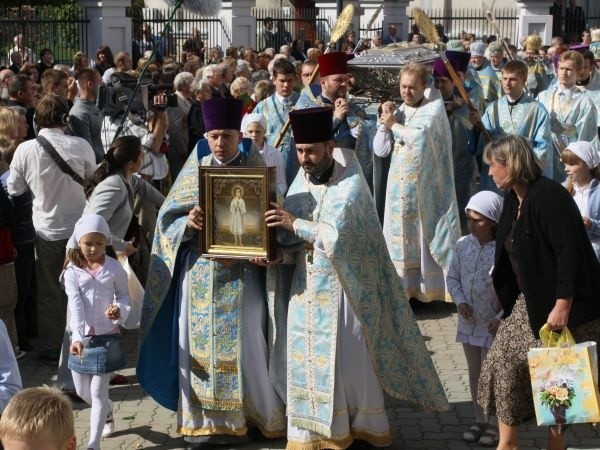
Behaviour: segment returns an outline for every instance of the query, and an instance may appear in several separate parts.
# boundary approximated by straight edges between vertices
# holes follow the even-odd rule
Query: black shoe
[[[21,351],[22,350],[26,352],[29,352],[33,350],[34,348],[30,341],[28,339],[24,338],[19,338],[18,340],[18,344]]]
[[[365,441],[361,440],[354,440],[350,447],[349,446],[348,450],[370,450],[375,449],[375,447],[369,443]]]

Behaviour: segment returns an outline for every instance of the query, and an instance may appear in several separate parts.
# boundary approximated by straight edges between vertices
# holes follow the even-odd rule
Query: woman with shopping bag
[[[561,185],[542,176],[543,166],[524,137],[512,135],[499,138],[486,146],[483,158],[490,167],[490,173],[497,187],[505,191],[504,205],[496,236],[495,264],[492,275],[495,289],[504,309],[504,316],[483,366],[478,389],[478,401],[486,413],[498,416],[500,437],[498,450],[518,449],[518,425],[535,415],[527,357],[530,348],[539,346],[538,332],[545,324],[552,330],[561,330],[568,325],[576,342],[600,340],[600,265],[596,258],[576,204]],[[563,450],[566,445],[558,427],[549,427],[548,450]]]

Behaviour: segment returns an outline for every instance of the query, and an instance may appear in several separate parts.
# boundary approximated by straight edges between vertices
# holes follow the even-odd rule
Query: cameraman
[[[120,135],[134,135],[140,139],[144,148],[144,160],[140,171],[140,175],[160,190],[162,181],[168,174],[168,163],[164,154],[168,121],[165,111],[167,103],[167,96],[163,94],[154,95],[150,110],[144,114],[140,111],[136,112],[131,112]],[[112,142],[117,130],[123,121],[123,112],[117,112],[116,114],[104,115],[102,137],[105,153]]]
[[[137,114],[131,113],[120,135],[133,135],[139,138],[143,146],[144,160],[139,175],[161,191],[162,180],[168,175],[169,169],[167,160],[165,155],[168,121],[166,113],[167,95],[161,94],[153,97],[152,105],[146,113]],[[149,256],[158,209],[155,205],[136,196],[134,203],[134,213],[138,220],[141,230],[141,237],[132,267],[140,281],[144,286],[149,262]],[[112,142],[116,132],[123,120],[123,112],[104,116],[102,136],[105,152]]]

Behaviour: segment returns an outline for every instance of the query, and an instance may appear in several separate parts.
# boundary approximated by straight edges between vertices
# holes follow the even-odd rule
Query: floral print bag
[[[531,348],[528,353],[528,360],[537,425],[560,425],[578,423],[600,422],[600,397],[598,391],[598,363],[596,343],[589,341],[564,347],[545,347]]]

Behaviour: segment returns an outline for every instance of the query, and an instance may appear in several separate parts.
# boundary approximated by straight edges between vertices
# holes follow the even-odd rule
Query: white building
[[[549,44],[552,36],[552,16],[548,14],[554,0],[441,0],[387,0],[378,21],[384,32],[391,23],[397,26],[398,35],[405,39],[410,31],[409,15],[411,7],[419,7],[425,10],[438,9],[451,12],[445,16],[457,15],[456,9],[480,10],[479,16],[485,15],[485,11],[493,4],[494,11],[509,7],[517,22],[512,38],[516,40],[535,31],[541,37],[544,44]],[[219,45],[223,48],[242,45],[256,46],[257,20],[253,14],[254,8],[275,7],[284,14],[293,15],[293,7],[289,6],[288,0],[234,0],[228,2],[224,1],[218,16],[222,24],[222,31],[211,37],[210,46]],[[88,31],[88,54],[94,54],[96,49],[102,44],[107,44],[116,49],[131,49],[131,21],[124,12],[130,1],[116,0],[80,0],[81,5],[87,7],[87,15],[90,20]],[[351,28],[357,31],[368,22],[382,2],[371,0],[344,0],[343,4],[354,3],[355,11]],[[320,18],[326,18],[330,25],[334,24],[337,18],[336,1],[316,2]],[[475,32],[479,37],[492,32],[484,21],[480,20],[473,30],[464,27],[467,32]],[[146,0],[147,8],[170,8],[165,0]],[[577,0],[577,4],[583,7],[585,11],[590,11],[593,6],[598,8],[598,0]],[[452,28],[452,18],[444,19],[446,30]],[[449,35],[456,34],[455,29]]]

